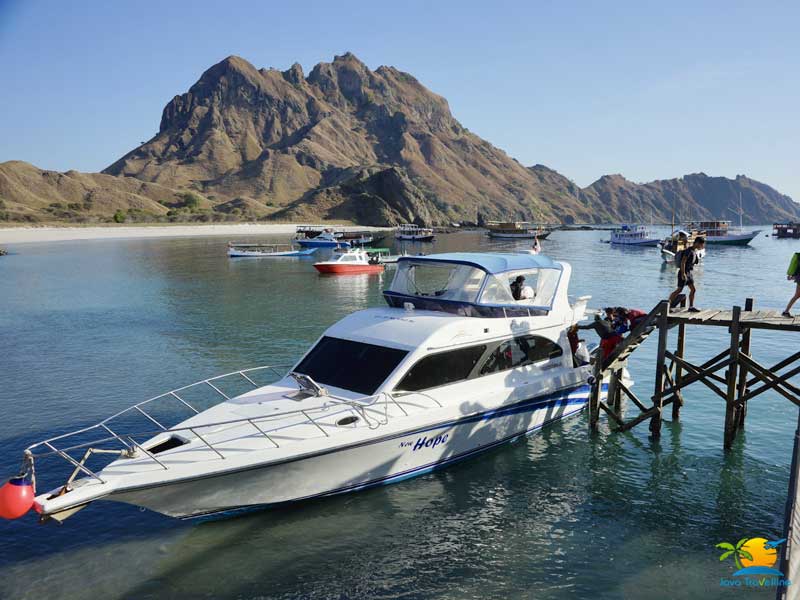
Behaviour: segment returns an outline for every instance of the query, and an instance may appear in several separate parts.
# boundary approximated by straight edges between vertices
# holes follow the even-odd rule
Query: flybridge
[[[398,261],[398,268],[390,288],[383,293],[387,302],[391,307],[439,311],[474,317],[510,317],[547,315],[556,308],[562,283],[565,290],[568,279],[568,266],[544,256],[524,253],[444,253],[425,256],[401,257]],[[563,301],[567,309],[568,303],[564,290]],[[515,295],[514,286],[515,281],[519,284]]]

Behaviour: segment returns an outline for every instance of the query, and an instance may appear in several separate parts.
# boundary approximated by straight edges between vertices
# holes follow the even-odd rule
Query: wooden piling
[[[790,345],[793,352],[790,356],[769,366],[761,364],[752,357],[750,333],[753,329],[800,332],[800,318],[784,317],[775,310],[753,311],[753,299],[747,299],[744,311],[736,305],[732,310],[712,309],[690,312],[684,309],[670,310],[668,301],[661,301],[604,362],[596,360],[590,402],[590,423],[593,430],[597,430],[600,411],[604,410],[614,422],[618,431],[627,431],[645,421],[650,421],[650,430],[654,438],[659,438],[664,407],[672,403],[673,418],[677,418],[683,401],[682,390],[691,384],[701,383],[726,403],[723,446],[730,449],[744,421],[748,402],[766,392],[773,391],[800,407],[800,387],[790,380],[800,373],[800,355],[796,344]],[[623,367],[630,356],[657,329],[659,338],[652,406],[647,407],[645,398],[639,399],[622,381]],[[694,364],[685,357],[686,326],[728,327],[730,341],[726,348],[700,364]],[[622,393],[639,412],[623,420],[620,406]],[[668,332],[671,327],[678,327],[678,344],[674,353],[667,350]],[[610,379],[608,402],[601,401],[601,385],[605,375]]]
[[[739,362],[740,336],[740,325],[741,307],[735,305],[733,308],[730,329],[730,349],[729,354],[731,362],[728,366],[726,374],[727,389],[726,398],[726,409],[724,429],[724,449],[730,449],[737,433],[738,419],[738,412],[736,403],[737,381],[737,369]]]
[[[658,345],[653,402],[653,415],[652,415],[649,428],[653,437],[658,439],[660,436],[662,411],[663,405],[664,376],[668,336],[669,330],[668,326],[669,308],[669,304],[667,300],[660,302],[660,314],[658,318]]]
[[[680,359],[684,359],[686,325],[681,322],[678,326],[678,336],[675,356]],[[678,389],[676,393],[676,397],[672,404],[672,420],[678,420],[680,416],[680,411],[684,403],[682,392]],[[680,388],[682,379],[682,367],[679,361],[675,361],[674,387]],[[681,302],[681,306],[683,309],[686,305],[686,298],[684,297]]]
[[[737,429],[744,426],[747,409],[747,400],[744,398],[747,391],[747,382],[748,372],[746,364],[740,364],[739,377],[737,389],[737,398],[738,410]],[[749,356],[750,352],[751,332],[750,328],[745,328],[742,337],[740,353]],[[754,303],[752,298],[746,298],[744,312],[752,312]]]
[[[590,387],[589,410],[590,431],[597,431],[599,418],[600,406],[599,408],[604,374],[602,365],[603,361],[602,352],[598,352],[595,358],[594,373],[594,381]]]
[[[614,385],[613,390],[609,386],[609,398],[612,402],[613,408],[617,415],[621,415],[621,404],[622,390],[620,385],[623,377],[623,369],[614,370],[612,381]]]

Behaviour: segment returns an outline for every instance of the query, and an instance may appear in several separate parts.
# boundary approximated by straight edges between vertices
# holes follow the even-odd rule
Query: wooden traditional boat
[[[515,238],[530,239],[537,238],[541,240],[547,238],[552,231],[541,226],[522,221],[505,222],[497,221],[491,221],[487,223],[487,235],[492,238]]]
[[[432,229],[420,227],[413,224],[404,224],[396,228],[395,233],[395,239],[402,241],[430,242],[434,240],[434,233]]]
[[[800,239],[800,222],[792,223],[794,222],[789,222],[785,223],[775,223],[773,226],[773,231],[772,235],[780,239]]]
[[[316,248],[304,249],[296,249],[289,244],[267,244],[241,243],[229,242],[227,253],[230,258],[266,258],[297,257],[308,256],[316,252]]]

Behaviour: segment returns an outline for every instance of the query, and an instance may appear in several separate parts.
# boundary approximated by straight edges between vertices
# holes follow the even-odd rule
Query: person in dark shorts
[[[683,250],[680,258],[679,265],[677,288],[672,293],[669,298],[670,306],[674,306],[678,296],[687,285],[690,291],[689,296],[689,312],[699,312],[699,309],[694,307],[694,302],[696,291],[693,275],[693,270],[695,265],[698,261],[697,253],[705,247],[705,239],[702,237],[697,237],[690,248]]]
[[[787,271],[787,279],[795,282],[796,286],[794,295],[790,300],[785,310],[783,311],[782,316],[787,317],[792,317],[790,311],[793,305],[800,297],[800,253],[795,253],[790,263],[789,269]]]

